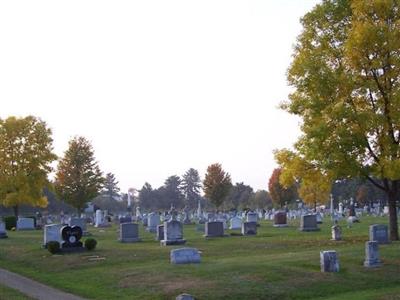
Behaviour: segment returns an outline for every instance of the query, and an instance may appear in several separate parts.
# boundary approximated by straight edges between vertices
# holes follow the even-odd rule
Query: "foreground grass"
[[[364,259],[364,245],[368,238],[368,225],[376,223],[387,223],[387,218],[364,218],[361,223],[349,229],[342,223],[344,241],[338,242],[330,241],[330,222],[326,221],[319,232],[298,232],[298,222],[292,222],[288,228],[274,228],[269,221],[263,221],[256,237],[240,237],[236,236],[206,240],[193,224],[184,227],[184,236],[187,241],[186,246],[198,248],[202,253],[202,263],[198,265],[170,265],[169,260],[169,252],[173,247],[161,247],[154,239],[154,235],[144,231],[142,225],[140,234],[144,242],[132,244],[121,244],[117,242],[117,226],[105,229],[90,228],[94,238],[98,239],[98,248],[93,252],[55,256],[40,248],[43,235],[41,231],[27,232],[9,232],[9,239],[0,240],[0,266],[66,291],[92,299],[173,299],[177,295],[184,292],[192,294],[198,299],[378,299],[386,300],[399,299],[400,289],[400,243],[396,242],[380,247],[380,254],[384,264],[380,269],[365,269],[362,264]],[[320,273],[319,255],[320,250],[338,250],[341,270],[338,274]],[[105,260],[89,261],[90,255],[97,255]]]
[[[28,300],[32,299],[17,291],[7,287],[0,284],[0,300]]]

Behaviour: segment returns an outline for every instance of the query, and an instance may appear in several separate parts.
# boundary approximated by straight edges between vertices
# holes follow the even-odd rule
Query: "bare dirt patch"
[[[166,294],[171,294],[177,291],[187,290],[201,288],[212,288],[216,286],[212,281],[206,280],[201,278],[190,276],[178,276],[165,273],[161,274],[159,273],[155,274],[131,273],[122,278],[119,282],[119,287],[122,288],[140,287],[156,289],[161,291]]]

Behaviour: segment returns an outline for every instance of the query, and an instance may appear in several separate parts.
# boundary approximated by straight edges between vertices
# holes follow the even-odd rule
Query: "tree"
[[[335,179],[364,177],[387,194],[389,205],[390,238],[398,241],[397,203],[400,192],[400,63],[400,5],[398,1],[387,0],[375,1],[353,0],[325,0],[302,18],[303,30],[297,41],[293,61],[288,71],[288,80],[294,89],[287,102],[281,106],[288,111],[302,118],[302,135],[295,146],[296,154],[319,168],[323,172],[329,172]]]
[[[143,186],[141,190],[139,192],[138,200],[140,208],[143,209],[151,209],[155,207],[156,205],[157,204],[153,203],[154,199],[154,191],[151,185],[147,182],[143,185]]]
[[[286,204],[288,204],[296,200],[297,193],[296,192],[296,187],[295,185],[291,185],[287,187],[283,186],[280,182],[280,177],[282,170],[279,168],[275,168],[277,169],[274,169],[268,183],[269,193],[273,202],[277,205],[281,207],[282,207]]]
[[[253,196],[250,201],[250,207],[251,209],[262,208],[262,209],[267,208],[272,208],[272,200],[269,194],[266,190],[257,190]]]
[[[232,185],[230,175],[223,170],[220,164],[216,163],[208,166],[204,181],[203,182],[205,196],[219,209],[228,195]]]
[[[52,153],[52,143],[51,130],[47,127],[45,122],[33,116],[22,118],[10,117],[4,120],[0,119],[0,204],[6,207],[12,207],[14,211],[15,216],[18,217],[19,211],[19,206],[23,204],[34,206],[47,207],[47,200],[43,193],[44,187],[48,186],[47,174],[52,170],[50,163],[56,159],[56,155]]]
[[[182,177],[182,181],[181,190],[183,191],[185,198],[187,207],[192,208],[192,209],[196,207],[198,202],[201,197],[200,192],[201,186],[201,182],[200,177],[198,171],[192,168],[190,168]]]
[[[93,148],[89,141],[83,137],[74,137],[69,143],[69,147],[65,153],[63,158],[59,161],[55,181],[55,189],[59,197],[63,199],[77,209],[80,214],[86,206],[87,202],[96,197],[100,192],[104,182],[99,166],[95,159]]]
[[[241,182],[242,183],[237,183],[233,185],[226,200],[226,204],[233,208],[237,210],[239,207],[244,208],[248,208],[250,205],[250,201],[254,195],[254,192],[252,187]]]
[[[181,184],[182,182],[179,176],[174,175],[169,177],[168,177],[165,182],[163,187],[158,190],[160,190],[159,192],[162,198],[162,208],[168,208],[172,205],[176,208],[183,208],[184,199],[184,195],[182,193],[181,188]]]
[[[300,198],[306,203],[313,206],[316,208],[318,203],[323,204],[329,201],[332,184],[331,185],[332,179],[328,174],[322,172],[314,165],[301,158],[291,151],[287,150],[282,150],[275,153],[275,157],[281,168],[281,173],[279,177],[279,181],[286,189],[293,185],[297,184],[299,187],[297,191]]]
[[[103,189],[103,194],[105,194],[108,198],[109,200],[113,200],[116,198],[115,197],[119,196],[120,189],[118,186],[118,181],[116,181],[115,175],[111,173],[107,173],[106,176]]]

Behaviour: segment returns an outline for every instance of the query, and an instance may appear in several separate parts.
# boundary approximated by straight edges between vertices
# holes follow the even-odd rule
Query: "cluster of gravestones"
[[[387,225],[376,224],[369,227],[369,241],[366,242],[365,247],[365,255],[364,266],[369,268],[373,268],[381,266],[381,262],[379,256],[379,244],[388,244],[390,243]],[[320,251],[320,263],[322,272],[339,272],[339,261],[337,252],[333,250],[326,251]]]

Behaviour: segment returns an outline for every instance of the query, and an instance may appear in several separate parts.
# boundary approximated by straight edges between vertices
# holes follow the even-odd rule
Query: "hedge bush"
[[[96,240],[92,238],[89,238],[85,240],[84,245],[87,250],[91,250],[95,249],[96,245],[97,245],[97,241]]]
[[[7,217],[3,217],[3,220],[5,224],[6,229],[8,230],[12,230],[13,226],[15,229],[17,221],[17,220],[15,216],[5,216]]]
[[[55,254],[59,252],[60,250],[60,243],[57,241],[51,241],[47,243],[47,248],[50,253]]]

